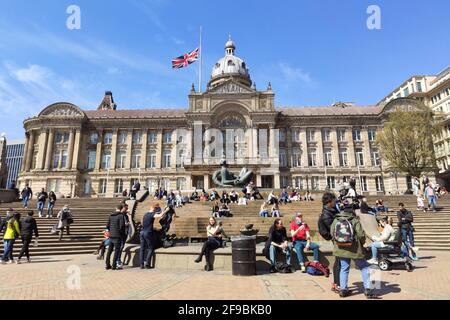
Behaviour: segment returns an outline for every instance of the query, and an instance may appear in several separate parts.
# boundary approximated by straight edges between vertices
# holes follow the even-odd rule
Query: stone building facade
[[[82,110],[72,103],[58,103],[48,106],[37,116],[23,121],[26,134],[25,150],[19,182],[22,186],[27,182],[36,190],[41,187],[71,196],[101,197],[119,195],[137,179],[151,190],[158,188],[188,190],[214,187],[211,176],[225,157],[232,171],[236,173],[244,166],[254,171],[254,183],[263,188],[297,187],[306,190],[323,190],[328,186],[334,189],[352,176],[356,176],[358,190],[368,194],[403,193],[408,187],[408,178],[390,170],[389,164],[383,162],[375,144],[376,135],[390,111],[396,108],[423,108],[418,100],[402,98],[372,106],[359,106],[349,103],[337,103],[331,106],[286,108],[275,106],[275,94],[270,83],[264,91],[257,90],[251,79],[246,63],[235,55],[235,45],[231,40],[226,43],[224,56],[214,65],[210,80],[204,92],[197,92],[193,86],[188,98],[188,109],[157,109],[123,110],[116,106],[111,92],[107,92],[97,110]]]

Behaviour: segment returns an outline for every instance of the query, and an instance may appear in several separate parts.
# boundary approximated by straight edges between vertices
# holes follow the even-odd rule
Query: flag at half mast
[[[189,53],[183,55],[172,60],[172,68],[174,69],[178,69],[186,67],[191,64],[198,60],[199,56],[199,48],[198,48],[193,51]]]

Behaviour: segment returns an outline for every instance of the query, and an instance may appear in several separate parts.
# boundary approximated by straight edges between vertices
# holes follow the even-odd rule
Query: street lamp
[[[381,184],[380,186],[382,190],[381,191],[385,194],[386,194],[384,184],[384,180],[382,164],[381,158],[379,155],[375,158],[377,162],[380,169],[381,179],[380,184]]]

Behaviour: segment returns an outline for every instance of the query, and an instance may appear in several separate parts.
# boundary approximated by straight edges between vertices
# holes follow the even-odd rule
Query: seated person
[[[364,197],[363,196],[360,206],[361,213],[365,214],[376,215],[377,213],[373,208],[369,207],[369,205],[367,203],[367,199]]]
[[[103,260],[104,258],[105,251],[108,247],[110,243],[110,233],[107,229],[103,231],[104,239],[101,243],[99,247],[94,253],[94,255],[97,255],[97,260]]]
[[[220,211],[219,203],[217,200],[212,207],[212,216],[215,217],[219,217],[219,209]]]
[[[222,202],[220,203],[224,203],[228,205],[231,201],[229,196],[227,192],[225,191],[223,191],[222,196],[220,201]]]
[[[305,273],[306,269],[304,263],[304,258],[303,253],[312,250],[314,255],[314,262],[319,262],[319,245],[311,241],[310,230],[309,226],[303,221],[301,213],[296,213],[294,220],[291,222],[290,229],[291,234],[293,243],[293,246],[296,250],[299,264],[302,272]]]
[[[255,186],[254,185],[253,190],[251,196],[254,200],[258,199],[262,200],[264,199],[262,195],[260,194],[259,189]]]
[[[357,196],[356,192],[354,188],[350,187],[348,190],[348,192],[345,196],[345,198],[348,198],[355,199]]]
[[[190,203],[190,200],[188,196],[183,196],[181,197],[182,205],[184,205]]]
[[[264,202],[261,206],[260,209],[259,215],[260,217],[264,217],[267,218],[269,214],[267,203]]]
[[[279,219],[280,215],[281,217],[278,204],[274,204],[272,207],[271,214],[272,217],[278,217]]]
[[[272,190],[268,197],[267,202],[268,204],[272,205],[276,203],[278,203],[278,199],[275,195],[274,190]]]
[[[220,199],[220,197],[218,193],[214,188],[209,198],[210,201],[214,201]]]
[[[182,196],[180,192],[178,192],[175,197],[175,206],[178,208],[183,206],[182,200]]]
[[[289,196],[288,192],[284,189],[283,189],[280,196],[280,203],[286,204],[291,202],[289,198]]]
[[[229,214],[231,213],[229,208],[226,203],[223,203],[220,208],[219,211],[219,217],[228,217],[232,216]]]
[[[289,200],[292,202],[293,201],[300,201],[300,198],[296,189],[295,189],[292,191],[291,192],[289,196]]]
[[[248,200],[245,196],[240,198],[239,197],[238,204],[239,205],[246,205],[248,204]]]
[[[377,214],[383,213],[387,213],[388,212],[388,208],[384,206],[383,201],[382,199],[378,199],[376,203],[375,212],[376,210]]]
[[[387,246],[383,243],[386,241],[393,241],[395,237],[395,232],[393,228],[388,222],[388,217],[385,217],[380,220],[380,223],[383,228],[383,230],[381,234],[376,235],[372,236],[372,240],[374,241],[371,245],[372,254],[372,258],[367,262],[370,264],[378,264],[378,249],[386,247]]]
[[[234,190],[232,190],[230,194],[230,201],[233,203],[238,203],[239,198],[237,192]]]
[[[199,201],[200,199],[200,198],[197,191],[194,191],[191,196],[190,199],[190,200],[195,201]]]
[[[223,246],[223,239],[227,237],[223,228],[220,222],[217,222],[215,218],[211,217],[209,220],[209,223],[206,229],[207,233],[208,240],[204,243],[201,251],[198,258],[194,261],[199,264],[202,260],[204,255],[206,259],[205,271],[213,271],[213,264],[212,253],[217,249]]]
[[[281,219],[277,218],[274,222],[269,231],[268,239],[266,245],[268,247],[271,265],[270,272],[272,273],[276,272],[276,258],[277,252],[282,252],[286,257],[286,264],[291,265],[292,248],[291,244],[289,244],[285,227],[284,227]]]

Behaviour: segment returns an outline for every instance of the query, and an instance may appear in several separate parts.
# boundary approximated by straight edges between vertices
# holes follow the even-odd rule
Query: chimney
[[[105,95],[101,103],[98,108],[98,110],[116,110],[117,106],[114,102],[113,96],[111,91],[107,91],[106,90]]]

